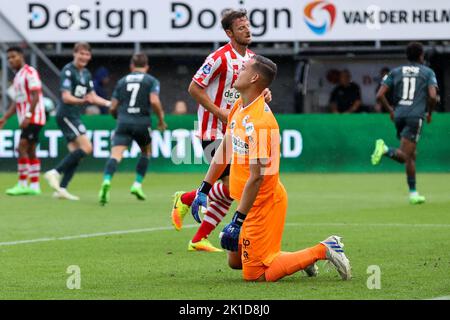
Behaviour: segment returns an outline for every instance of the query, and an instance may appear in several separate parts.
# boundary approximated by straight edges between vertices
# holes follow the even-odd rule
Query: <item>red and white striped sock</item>
[[[200,241],[203,238],[207,238],[211,233],[223,219],[226,215],[233,201],[229,194],[227,187],[221,182],[216,182],[213,186],[208,195],[210,201],[208,205],[207,210],[200,227],[197,232],[194,236],[192,240],[193,243]]]
[[[40,189],[39,176],[40,176],[41,164],[40,160],[37,158],[35,158],[30,160],[29,174],[30,182],[30,188],[34,190],[38,190]]]
[[[27,158],[19,158],[18,161],[18,168],[19,184],[20,186],[25,187],[27,186],[28,177],[29,167],[29,159]]]

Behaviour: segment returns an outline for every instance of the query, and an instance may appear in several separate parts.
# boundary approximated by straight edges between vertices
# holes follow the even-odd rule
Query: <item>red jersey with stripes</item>
[[[193,81],[206,90],[206,93],[216,106],[222,109],[231,109],[235,102],[239,97],[239,93],[232,87],[237,78],[237,74],[243,63],[255,55],[251,50],[247,49],[245,56],[241,56],[232,46],[230,42],[228,44],[220,48],[208,56],[203,64],[193,78]],[[207,141],[211,140],[222,139],[226,130],[226,125],[222,123],[219,119],[199,104],[198,111],[198,122],[199,130],[198,134],[201,139]]]
[[[31,91],[38,91],[39,99],[29,123],[39,125],[45,125],[46,119],[44,103],[42,91],[42,84],[38,73],[36,69],[26,64],[16,73],[13,83],[14,93],[14,97],[19,124],[24,120],[27,112],[29,112],[31,104]]]

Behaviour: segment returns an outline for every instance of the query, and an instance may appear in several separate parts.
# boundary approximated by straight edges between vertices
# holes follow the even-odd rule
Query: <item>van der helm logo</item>
[[[334,24],[336,16],[336,7],[331,3],[327,1],[321,0],[317,0],[306,5],[304,9],[304,20],[306,24],[314,33],[318,35],[322,35],[330,31]]]

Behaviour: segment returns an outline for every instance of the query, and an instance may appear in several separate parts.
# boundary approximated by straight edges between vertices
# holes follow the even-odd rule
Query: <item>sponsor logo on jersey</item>
[[[240,155],[248,155],[249,153],[249,145],[238,136],[233,135],[232,137],[233,147],[233,152],[235,152],[239,154]]]
[[[411,66],[404,66],[402,69],[402,73],[405,75],[415,75],[419,73],[420,72],[420,68],[419,67]]]
[[[74,96],[80,98],[84,97],[85,96],[87,92],[87,88],[83,86],[77,85],[74,92]]]
[[[237,100],[240,96],[240,94],[236,89],[232,88],[230,88],[224,92],[224,98],[227,103],[227,104],[234,105]]]
[[[253,123],[247,123],[245,126],[245,131],[247,136],[249,136],[253,134],[254,130],[255,130],[254,125]]]
[[[69,79],[65,79],[63,83],[63,86],[66,87],[70,87],[71,85],[71,80]]]
[[[250,117],[249,115],[248,115],[244,117],[242,121],[242,125],[245,127]]]
[[[212,67],[211,65],[207,64],[205,64],[202,69],[203,74],[205,75],[209,75],[211,73]]]
[[[126,76],[126,82],[141,82],[144,78],[145,75],[143,74],[130,74]]]
[[[414,102],[411,100],[400,100],[398,104],[400,105],[411,106]]]

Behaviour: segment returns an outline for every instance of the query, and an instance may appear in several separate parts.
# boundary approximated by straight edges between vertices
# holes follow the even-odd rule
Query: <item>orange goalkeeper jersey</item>
[[[250,176],[249,164],[256,159],[260,159],[265,161],[264,179],[262,183],[254,205],[261,203],[278,190],[279,178],[280,142],[279,126],[272,112],[269,107],[265,102],[263,94],[257,98],[257,99],[243,109],[241,98],[237,100],[228,117],[227,133],[231,137],[233,149],[230,176],[230,194],[233,199],[240,200],[246,183]]]

